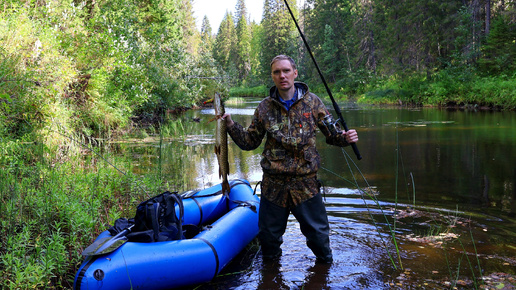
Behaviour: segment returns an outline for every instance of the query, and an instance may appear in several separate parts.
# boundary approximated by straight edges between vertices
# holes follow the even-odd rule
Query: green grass
[[[431,79],[427,79],[426,76],[420,76],[414,75],[402,78],[394,76],[387,79],[379,80],[369,85],[365,93],[358,98],[358,103],[369,104],[404,104],[438,106],[446,106],[453,105],[477,107],[482,106],[511,110],[516,109],[516,83],[514,75],[502,75],[486,77],[473,74],[466,76],[445,70],[435,74]]]
[[[269,95],[269,89],[264,85],[260,86],[252,87],[232,87],[230,90],[230,97],[265,97]]]
[[[135,215],[131,211],[146,192],[159,192],[160,183],[152,175],[142,179],[130,173],[131,165],[120,157],[110,161],[118,170],[94,154],[76,154],[64,146],[60,149],[51,149],[41,143],[4,141],[0,141],[2,150],[0,157],[0,237],[0,284],[5,289],[70,288],[76,271],[83,259],[81,255],[83,248],[90,244],[99,233],[103,231],[119,217]],[[104,151],[104,155],[109,159],[110,151]],[[76,146],[71,142],[68,147]]]

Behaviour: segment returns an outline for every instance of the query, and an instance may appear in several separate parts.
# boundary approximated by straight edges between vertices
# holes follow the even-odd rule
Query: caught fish
[[[222,117],[225,113],[224,107],[220,95],[216,92],[213,101],[214,106],[216,123],[215,142],[215,152],[217,156],[219,167],[219,177],[222,178],[222,191],[224,195],[229,195],[230,189],[228,179],[229,171],[228,152],[227,129],[226,120],[222,119]]]

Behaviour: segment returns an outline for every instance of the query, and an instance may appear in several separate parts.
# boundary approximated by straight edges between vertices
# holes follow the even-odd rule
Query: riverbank
[[[384,103],[397,104],[412,104],[426,106],[451,107],[464,107],[487,108],[498,110],[512,110],[516,109],[516,78],[507,76],[486,77],[474,75],[466,79],[455,76],[451,76],[445,72],[439,72],[434,78],[430,79],[414,76],[402,81],[397,81],[396,79],[383,81],[369,86],[368,90],[357,98],[357,102],[369,104],[380,104]]]
[[[80,264],[85,258],[80,254],[101,233],[121,217],[134,217],[136,207],[141,201],[165,191],[183,190],[181,179],[183,173],[179,171],[174,174],[168,174],[166,179],[162,178],[159,166],[154,170],[138,173],[134,173],[134,156],[124,152],[124,147],[118,144],[99,140],[89,143],[70,137],[69,142],[56,148],[48,147],[41,139],[28,142],[10,141],[0,138],[0,222],[0,284],[2,289],[72,289],[73,279]],[[160,153],[152,146],[150,154],[155,155]]]
[[[0,254],[0,284],[9,289],[28,289],[32,288],[69,289],[78,265],[83,258],[80,254],[100,232],[104,230],[118,218],[132,216],[136,205],[146,197],[167,190],[184,190],[180,186],[194,188],[190,180],[195,180],[197,175],[203,175],[203,183],[214,172],[217,181],[216,161],[211,160],[213,149],[209,142],[212,131],[205,121],[212,117],[209,112],[202,114],[200,110],[189,110],[182,118],[164,125],[159,131],[150,127],[135,140],[146,140],[149,146],[135,145],[123,146],[117,143],[98,140],[89,145],[69,139],[67,143],[57,147],[48,147],[42,139],[20,142],[0,140],[0,192],[2,192],[0,217],[2,221],[1,236],[6,238],[1,241]],[[392,282],[415,287],[425,281],[433,285],[441,285],[442,280],[432,276],[432,281],[425,280],[430,276],[410,266],[411,270],[393,277]],[[295,259],[300,255],[296,246],[300,238],[298,232],[289,234],[291,241],[284,244],[288,252],[285,259]],[[238,169],[244,172],[252,167],[243,160],[260,160],[238,149],[238,155],[231,155],[243,165]],[[335,227],[333,239],[338,241],[333,245],[342,245],[339,239],[345,240],[351,229]],[[497,274],[501,280],[484,281],[495,286],[511,282],[500,278],[512,279],[514,271]],[[378,126],[379,132],[364,129],[364,140],[372,140],[366,134],[386,134],[386,127]],[[173,137],[182,139],[182,135],[189,135],[190,141],[178,146],[167,139]],[[422,188],[424,181],[417,181],[418,204],[423,204],[418,198],[429,191]],[[259,256],[252,271],[258,277],[263,272]],[[374,169],[362,163],[371,173],[387,176],[376,164]],[[289,273],[299,276],[299,267],[281,270],[288,277]],[[384,249],[378,243],[366,246],[383,255]],[[500,156],[499,151],[508,152],[507,147],[495,147],[491,152],[493,156]],[[466,288],[483,284],[480,280],[469,279]],[[369,146],[361,147],[369,160],[373,159]],[[502,204],[496,196],[490,195],[490,201],[495,204]],[[389,147],[387,138],[381,136],[381,146]],[[310,267],[310,259],[303,259],[303,269]],[[329,159],[338,160],[323,149],[322,154]],[[508,172],[511,168],[496,164],[502,172]],[[342,255],[349,252],[345,247],[335,250]],[[459,283],[454,276],[445,281],[449,283]],[[431,233],[435,236],[435,230],[404,233]],[[332,203],[328,208],[343,207],[340,203]],[[477,145],[474,152],[481,151],[482,146],[475,142],[470,142]],[[494,280],[496,276],[490,272],[485,276]],[[346,264],[338,259],[337,269]],[[501,183],[490,179],[491,187]],[[338,224],[347,224],[347,219],[338,220]],[[432,168],[426,160],[425,172]],[[355,225],[362,230],[368,223]],[[350,260],[363,256],[350,254]],[[418,135],[412,132],[410,138],[416,140]],[[446,119],[429,117],[427,121]],[[446,263],[444,258],[432,263]],[[245,278],[232,280],[245,283]],[[437,174],[431,173],[430,177],[440,178]],[[436,152],[425,148],[421,152]],[[382,201],[386,200],[385,191],[382,195]],[[395,164],[383,160],[382,164]],[[413,170],[413,166],[407,163],[407,167]],[[442,222],[433,222],[434,227]],[[483,137],[487,132],[479,132]],[[208,169],[199,164],[207,164]],[[223,279],[233,279],[229,275]],[[101,153],[102,157],[91,150]],[[249,177],[255,174],[245,173]],[[381,152],[375,147],[374,152]],[[455,266],[450,266],[453,273]],[[466,159],[471,160],[470,153]],[[466,231],[465,238],[470,236]],[[426,144],[422,141],[414,143]],[[475,255],[471,250],[468,254]]]
[[[370,105],[424,106],[463,109],[484,110],[516,110],[516,77],[504,76],[490,77],[472,76],[467,79],[451,76],[441,71],[433,78],[429,80],[425,77],[412,76],[401,79],[394,77],[372,81],[357,89],[352,90],[334,85],[330,85],[334,98],[339,101],[354,101],[359,104]],[[254,87],[236,87],[230,89],[230,97],[262,97],[268,95],[268,88],[263,85]],[[324,98],[329,96],[323,85],[319,84],[310,87],[313,92]]]

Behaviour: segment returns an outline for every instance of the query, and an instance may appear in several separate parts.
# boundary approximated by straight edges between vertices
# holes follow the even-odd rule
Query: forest
[[[325,77],[331,83],[333,92],[343,99],[350,99],[365,103],[386,103],[443,106],[487,106],[493,108],[515,109],[514,88],[516,40],[515,1],[386,1],[382,0],[360,1],[328,0],[324,1],[308,0],[294,12]],[[227,13],[215,37],[213,56],[237,86],[262,86],[267,79],[269,60],[280,51],[295,57],[300,67],[300,79],[310,84],[318,93],[322,93],[319,76],[282,0],[269,0],[265,2],[262,23],[250,23],[243,18],[246,10],[243,1],[238,1],[235,14]],[[292,7],[297,7],[295,1],[289,1]],[[208,23],[204,21],[206,30],[210,30]]]
[[[0,284],[8,288],[69,288],[73,280],[74,271],[81,259],[81,245],[87,245],[105,225],[122,215],[121,211],[136,201],[139,179],[152,193],[166,187],[151,176],[120,175],[117,166],[129,173],[131,166],[121,160],[114,166],[107,165],[84,147],[95,146],[134,133],[136,129],[151,128],[175,112],[199,106],[217,91],[226,96],[265,96],[271,84],[269,62],[276,54],[288,54],[296,60],[299,70],[299,80],[307,83],[311,89],[323,98],[327,96],[317,71],[282,0],[263,0],[264,13],[260,23],[250,21],[244,0],[235,0],[235,10],[227,12],[219,27],[211,27],[207,17],[203,17],[201,30],[197,30],[191,0],[5,0],[0,5],[0,195]],[[516,2],[512,0],[455,0],[451,1],[411,0],[306,0],[301,7],[295,0],[288,1],[337,100],[375,105],[459,107],[467,109],[516,110]],[[104,205],[103,213],[96,212]]]
[[[57,123],[85,136],[99,136],[139,121],[152,121],[165,111],[194,106],[217,91],[239,95],[264,95],[270,85],[269,62],[278,53],[291,55],[298,62],[301,80],[309,84],[315,92],[324,94],[320,79],[282,0],[265,0],[262,23],[250,22],[245,0],[236,0],[235,12],[227,12],[219,28],[212,28],[207,17],[203,18],[201,31],[196,30],[191,0],[93,1],[61,0],[57,1],[9,0],[0,7],[0,93],[1,119],[0,132],[19,137]],[[516,69],[516,10],[514,1],[498,1],[484,0],[460,1],[308,0],[299,8],[295,0],[290,3],[319,64],[334,93],[340,98],[366,103],[381,103],[446,106],[483,106],[498,109],[514,109],[516,105],[515,77]]]

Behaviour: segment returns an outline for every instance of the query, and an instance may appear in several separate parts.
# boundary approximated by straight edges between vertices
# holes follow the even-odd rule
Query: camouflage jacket
[[[243,150],[252,150],[257,148],[261,143],[265,135],[267,136],[262,158],[261,165],[264,173],[264,177],[261,185],[262,191],[262,196],[277,205],[283,207],[294,207],[318,194],[320,186],[316,176],[320,163],[320,156],[316,149],[316,132],[317,126],[326,137],[326,142],[331,145],[344,146],[348,145],[343,135],[331,136],[330,132],[323,122],[324,117],[329,113],[321,100],[314,94],[310,93],[306,84],[295,82],[298,98],[292,105],[288,112],[280,102],[276,87],[271,88],[270,95],[261,102],[255,111],[251,125],[245,129],[240,124],[236,123],[232,127],[228,128],[228,132],[236,144]]]
[[[259,105],[255,111],[253,121],[246,130],[236,122],[228,131],[234,142],[243,150],[252,150],[257,148],[261,143],[265,135],[267,136],[261,163],[264,174],[278,176],[278,175],[299,176],[316,174],[320,165],[320,157],[316,148],[316,132],[317,126],[325,136],[328,144],[344,147],[348,145],[343,135],[331,136],[329,131],[323,122],[323,118],[329,113],[322,101],[314,94],[309,92],[308,85],[296,81],[295,85],[298,92],[298,99],[293,104],[289,111],[284,108],[278,98],[276,87],[270,88],[270,96],[265,98]]]

